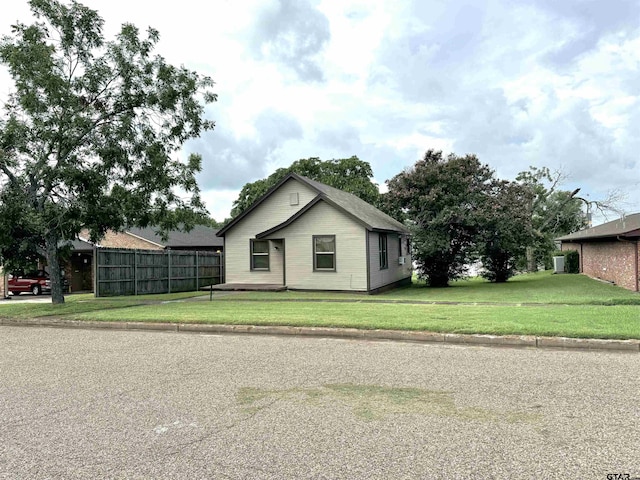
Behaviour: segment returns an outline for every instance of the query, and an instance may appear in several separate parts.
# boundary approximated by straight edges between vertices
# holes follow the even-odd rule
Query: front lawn
[[[585,305],[640,305],[640,294],[612,285],[594,280],[582,275],[554,275],[549,271],[532,274],[519,275],[502,284],[491,283],[479,277],[453,282],[449,288],[429,288],[420,282],[373,296],[324,292],[248,292],[221,299],[228,300],[246,299],[251,300],[284,299],[357,299],[395,301],[449,302],[505,304],[533,303]]]
[[[640,306],[591,306],[561,305],[549,306],[443,305],[368,303],[226,301],[222,302],[199,302],[155,305],[118,310],[110,310],[72,315],[74,319],[109,321],[128,321],[260,325],[273,325],[343,327],[367,329],[419,330],[436,332],[555,336],[624,339],[640,338]]]
[[[51,317],[80,320],[200,323],[225,324],[345,327],[368,329],[420,330],[437,332],[555,336],[587,338],[640,339],[640,298],[638,294],[578,275],[553,275],[547,273],[519,276],[502,285],[491,284],[478,279],[456,282],[448,289],[431,289],[419,284],[375,296],[318,292],[252,292],[227,294],[215,293],[213,302],[209,302],[207,296],[194,301],[188,297],[203,295],[198,293],[93,299],[90,295],[71,295],[61,307],[40,303],[0,304],[0,317],[20,318]],[[431,302],[451,302],[451,304],[439,304]]]

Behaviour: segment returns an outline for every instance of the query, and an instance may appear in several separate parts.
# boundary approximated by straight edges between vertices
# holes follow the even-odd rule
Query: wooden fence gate
[[[206,251],[158,250],[141,250],[96,248],[95,253],[95,297],[168,293],[199,290],[202,286],[223,283],[222,253]]]

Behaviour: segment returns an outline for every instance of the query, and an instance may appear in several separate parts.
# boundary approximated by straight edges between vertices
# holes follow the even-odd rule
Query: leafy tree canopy
[[[316,157],[297,160],[288,167],[278,169],[268,177],[254,182],[245,184],[240,193],[238,199],[234,202],[231,215],[234,219],[288,174],[293,172],[311,179],[353,194],[373,205],[379,207],[381,203],[381,198],[377,184],[372,182],[373,174],[370,163],[360,160],[356,155],[346,159],[338,159],[323,161]]]
[[[475,155],[458,156],[451,154],[445,157],[441,151],[430,150],[412,167],[397,175],[387,182],[389,189],[387,196],[389,203],[404,212],[412,227],[413,257],[417,264],[418,275],[426,281],[428,285],[438,287],[447,286],[449,281],[464,276],[466,266],[474,259],[482,224],[483,210],[487,208],[488,191],[493,181],[493,171],[486,165],[481,164]]]
[[[531,190],[516,182],[500,180],[495,180],[488,191],[487,207],[481,213],[478,251],[483,267],[482,276],[496,283],[505,282],[515,274],[519,261],[525,254],[526,248],[532,244],[534,239],[530,223],[531,213],[532,194]]]
[[[12,35],[3,37],[0,43],[0,62],[6,66],[15,84],[0,121],[0,208],[5,215],[0,215],[0,257],[16,256],[30,243],[35,244],[50,265],[58,265],[58,247],[63,241],[74,239],[82,227],[88,227],[95,241],[108,229],[119,230],[126,226],[156,225],[163,230],[192,226],[206,215],[194,174],[200,170],[201,158],[193,153],[186,161],[179,161],[178,154],[184,142],[214,127],[214,123],[204,118],[205,104],[215,101],[216,96],[209,91],[213,81],[183,67],[175,67],[153,52],[159,38],[158,32],[151,28],[143,36],[134,25],[124,23],[114,40],[104,40],[103,21],[97,12],[74,1],[68,4],[55,0],[29,0],[36,21],[30,25],[19,23],[12,27]],[[59,268],[51,268],[53,303],[63,303]],[[12,223],[20,211],[18,224]]]

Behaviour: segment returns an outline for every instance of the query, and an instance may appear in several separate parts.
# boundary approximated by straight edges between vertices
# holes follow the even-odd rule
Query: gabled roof
[[[409,233],[408,229],[401,223],[358,197],[354,195],[294,173],[290,173],[268,191],[241,214],[219,231],[217,235],[222,236],[231,228],[259,206],[276,190],[290,179],[294,179],[306,185],[319,194],[314,199],[286,221],[266,231],[259,234],[259,236],[265,236],[289,225],[307,211],[314,205],[320,201],[324,201],[351,217],[364,226],[367,230],[392,232]]]
[[[91,243],[82,239],[77,239],[70,241],[63,241],[58,245],[61,246],[71,245],[72,251],[79,252],[92,252],[95,246]]]
[[[156,233],[155,229],[150,227],[144,228],[129,228],[124,231],[148,241],[167,248],[192,247],[222,247],[223,243],[222,239],[216,236],[217,231],[213,228],[202,225],[196,225],[191,231],[185,232],[176,230],[167,232],[168,238],[164,241],[161,236]]]
[[[640,237],[640,213],[624,216],[622,218],[589,228],[567,235],[557,238],[557,240],[564,241],[576,241],[612,237]]]

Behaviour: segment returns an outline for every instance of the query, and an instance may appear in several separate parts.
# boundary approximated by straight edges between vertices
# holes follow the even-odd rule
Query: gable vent
[[[298,205],[299,203],[299,195],[296,191],[296,193],[290,193],[290,205],[293,206]]]

